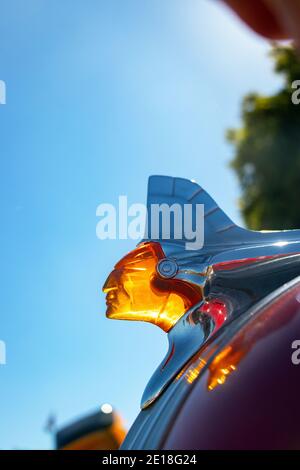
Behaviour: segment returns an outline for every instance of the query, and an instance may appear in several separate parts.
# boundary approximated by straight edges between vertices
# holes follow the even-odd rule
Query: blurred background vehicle
[[[56,449],[63,450],[115,450],[119,448],[124,439],[126,432],[120,416],[114,411],[111,405],[106,403],[101,406],[100,410],[82,417],[61,428],[55,432],[55,437]]]

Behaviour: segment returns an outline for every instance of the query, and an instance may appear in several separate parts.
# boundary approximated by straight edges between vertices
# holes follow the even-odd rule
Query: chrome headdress
[[[231,220],[202,187],[193,181],[185,179],[166,176],[149,176],[147,203],[148,215],[151,214],[151,206],[155,204],[166,204],[170,206],[176,203],[183,207],[187,204],[192,205],[194,211],[197,204],[204,204],[204,247],[198,252],[183,249],[188,240],[183,237],[181,240],[164,240],[161,236],[158,240],[162,245],[166,254],[182,258],[190,257],[202,259],[210,259],[213,263],[250,257],[258,257],[260,253],[264,256],[299,251],[300,241],[300,230],[273,231],[261,232],[248,230],[238,226]]]

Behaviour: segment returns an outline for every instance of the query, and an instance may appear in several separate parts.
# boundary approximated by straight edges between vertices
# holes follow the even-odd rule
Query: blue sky
[[[267,56],[269,45],[249,31],[217,1],[207,0],[101,0],[2,0],[0,22],[0,79],[5,80],[7,88],[7,105],[0,106],[1,224],[1,320],[0,337],[7,345],[7,366],[0,366],[1,399],[0,404],[0,448],[46,448],[52,446],[51,437],[42,430],[50,412],[55,413],[60,425],[99,406],[103,402],[111,402],[121,413],[129,426],[138,413],[140,399],[145,385],[166,351],[167,341],[165,334],[151,325],[105,320],[105,299],[100,288],[116,261],[135,246],[131,240],[101,241],[96,238],[96,207],[103,202],[116,203],[119,195],[127,194],[130,202],[145,202],[147,179],[150,174],[163,174],[194,179],[204,186],[236,223],[240,221],[237,203],[240,188],[228,164],[233,154],[224,137],[225,129],[239,123],[240,102],[244,94],[254,90],[270,93],[281,85]]]

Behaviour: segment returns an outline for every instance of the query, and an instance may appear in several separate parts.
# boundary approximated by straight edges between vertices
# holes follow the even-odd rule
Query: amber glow
[[[196,379],[199,375],[202,370],[205,366],[206,365],[206,361],[204,359],[200,358],[197,365],[196,366],[189,369],[188,370],[186,374],[186,379],[189,384],[192,384]]]
[[[241,349],[236,350],[231,346],[224,349],[218,354],[216,356],[208,367],[208,373],[209,371],[207,386],[208,390],[212,392],[216,387],[225,383],[229,375],[236,370],[239,363],[245,355],[245,351]],[[185,379],[190,385],[194,382],[200,374],[206,365],[209,359],[200,356],[197,361],[196,365],[189,367],[185,372]],[[179,379],[180,375],[176,378]]]
[[[160,327],[167,332],[187,310],[191,306],[194,299],[189,295],[187,283],[172,279],[164,280],[160,279],[156,271],[156,266],[159,260],[165,257],[162,249],[159,243],[155,242],[148,242],[140,245],[117,263],[114,269],[103,286],[103,290],[106,294],[107,309],[106,314],[108,318],[130,320],[139,320],[153,323]]]
[[[237,366],[243,357],[245,353],[242,349],[234,350],[233,346],[228,346],[217,355],[212,362],[209,367],[209,372],[210,372],[207,386],[210,391],[215,389],[216,387],[225,383],[229,375],[237,370]]]

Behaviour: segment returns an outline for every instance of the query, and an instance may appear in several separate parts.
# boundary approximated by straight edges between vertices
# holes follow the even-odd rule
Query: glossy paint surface
[[[300,367],[293,364],[291,358],[293,352],[292,343],[296,338],[300,339],[300,278],[298,277],[271,293],[226,327],[219,330],[216,335],[201,348],[182,369],[160,397],[146,409],[142,410],[125,438],[122,449],[267,449],[279,449],[300,448],[300,434],[298,428],[300,413],[298,406],[300,387]]]
[[[164,449],[300,449],[300,408],[299,404],[300,388],[300,365],[294,365],[291,358],[293,353],[292,344],[295,340],[300,339],[300,287],[299,283],[263,309],[241,328],[224,347],[220,349],[203,373],[204,366],[195,357],[183,375],[193,388],[190,394],[184,402],[163,445]]]

